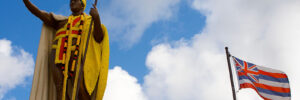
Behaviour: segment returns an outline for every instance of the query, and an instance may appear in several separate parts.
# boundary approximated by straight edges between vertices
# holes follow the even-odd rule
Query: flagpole
[[[228,47],[225,47],[227,59],[228,67],[230,76],[231,86],[232,90],[233,100],[236,100],[236,96],[235,89],[233,81],[232,69],[231,68],[230,58],[231,56],[228,50]]]

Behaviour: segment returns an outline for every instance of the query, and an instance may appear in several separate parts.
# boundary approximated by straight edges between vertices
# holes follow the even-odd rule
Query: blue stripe
[[[243,75],[238,77],[240,79],[238,80],[249,79],[247,76]]]
[[[257,87],[256,87],[258,91],[264,93],[268,94],[273,95],[284,97],[291,97],[291,93],[282,93],[269,90]]]
[[[250,82],[255,82],[255,80],[253,80],[253,79],[248,77],[248,76],[243,75],[238,77],[240,81],[241,80],[246,79],[252,81]]]
[[[289,83],[288,78],[276,78],[269,76],[260,74],[259,77],[259,79],[263,79],[271,81],[285,83]]]

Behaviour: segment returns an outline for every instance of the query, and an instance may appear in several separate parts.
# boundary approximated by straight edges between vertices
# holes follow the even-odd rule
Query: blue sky
[[[111,41],[110,46],[111,44],[110,68],[117,66],[124,66],[123,69],[127,71],[133,76],[137,77],[139,83],[143,83],[143,77],[149,72],[145,66],[145,62],[147,54],[151,49],[153,45],[161,42],[172,41],[177,40],[181,38],[190,38],[196,33],[200,32],[203,29],[205,17],[198,12],[188,6],[187,2],[182,2],[182,4],[179,4],[178,11],[170,20],[159,21],[155,22],[148,27],[145,31],[139,42],[132,47],[123,49],[120,45],[124,45],[120,43],[115,41]],[[4,13],[9,14],[9,16],[2,16],[1,20],[3,25],[5,25],[0,34],[1,39],[5,38],[6,39],[12,41],[13,45],[17,46],[32,54],[35,60],[37,51],[40,34],[42,23],[39,19],[30,13],[24,5],[22,0],[16,1],[1,1],[1,11]],[[46,1],[48,0],[41,1],[31,0],[37,7],[48,12],[57,12],[60,14],[67,15],[71,12],[66,12],[69,10],[66,6],[70,2],[67,0],[56,0]],[[11,90],[5,95],[4,100],[15,97],[18,100],[29,97],[31,85],[32,78],[28,78],[26,85],[21,85]],[[109,0],[100,0],[100,4],[99,9],[104,8],[100,5],[105,5]],[[153,39],[161,40],[165,38],[168,40],[159,41],[156,43],[151,43]],[[101,18],[102,21],[106,24],[104,18]],[[61,9],[66,8],[67,11]],[[110,33],[110,29],[108,26],[108,30]]]
[[[288,74],[291,83],[293,100],[299,98],[300,87],[295,84],[300,84],[300,80],[296,78],[299,74],[299,68],[295,67],[298,61],[300,47],[290,45],[296,45],[300,42],[299,27],[300,20],[299,7],[300,1],[294,1],[284,2],[279,0],[271,1],[209,0],[99,0],[98,7],[102,22],[107,27],[110,38],[110,69],[107,88],[104,99],[110,100],[210,100],[231,99],[231,93],[228,71],[224,51],[224,46],[229,46],[232,53],[238,57],[260,65],[282,70]],[[9,70],[2,70],[2,72],[8,72],[12,70],[24,70],[21,68],[26,68],[33,69],[33,64],[25,62],[31,62],[35,61],[42,24],[40,20],[29,12],[21,0],[11,0],[5,1],[1,0],[0,3],[1,18],[0,43],[7,44],[7,47],[0,47],[0,51],[14,52],[11,55],[0,57],[5,62],[5,57],[17,59],[20,63],[15,64],[9,62],[0,67],[0,68],[5,69],[4,65],[10,65]],[[24,77],[15,79],[22,80],[14,83],[12,87],[8,85],[6,81],[0,80],[0,99],[3,94],[3,100],[26,100],[29,98],[33,71],[26,71]],[[48,12],[52,12],[67,16],[70,14],[69,7],[69,0],[31,0],[37,7]],[[255,100],[260,99],[254,91],[250,89],[245,89],[237,92],[238,99],[249,100]],[[92,0],[88,1],[85,12],[88,13]],[[23,62],[25,67],[14,67],[17,66],[22,66]],[[27,55],[24,57],[18,58],[23,55]],[[22,54],[22,49],[26,52]],[[10,47],[14,49],[6,49]],[[1,86],[2,83],[6,85]],[[0,76],[2,78],[6,76]]]

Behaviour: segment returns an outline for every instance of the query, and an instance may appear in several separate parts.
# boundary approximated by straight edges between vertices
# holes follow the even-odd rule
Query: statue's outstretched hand
[[[23,1],[25,5],[31,13],[39,18],[46,24],[51,26],[55,28],[57,25],[54,24],[54,21],[49,13],[45,12],[42,11],[28,0],[23,0]]]

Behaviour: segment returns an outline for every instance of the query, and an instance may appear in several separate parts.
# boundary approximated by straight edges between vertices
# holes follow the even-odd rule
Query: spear
[[[74,99],[78,100],[78,92],[79,90],[82,77],[83,68],[85,61],[87,52],[89,41],[90,36],[93,22],[93,18],[90,23],[90,25],[87,38],[85,50],[84,55],[82,60],[82,64],[78,67],[81,67],[79,68],[79,72],[75,77],[74,87],[73,89],[77,88],[76,89],[75,91],[73,90],[72,96],[72,100],[76,100]],[[95,0],[94,4],[95,6],[96,7],[98,0]]]

